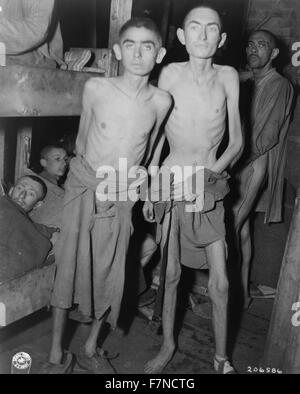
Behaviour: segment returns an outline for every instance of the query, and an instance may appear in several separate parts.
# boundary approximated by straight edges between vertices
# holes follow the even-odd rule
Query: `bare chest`
[[[129,138],[130,135],[135,136],[146,136],[152,129],[156,121],[156,111],[152,103],[145,103],[128,99],[120,99],[116,96],[114,99],[106,100],[101,100],[93,109],[97,131],[108,138],[112,138],[119,137],[120,139]]]
[[[220,84],[212,83],[199,85],[196,83],[179,84],[172,89],[171,93],[173,96],[175,104],[172,117],[184,120],[188,122],[198,123],[202,121],[214,121],[219,118],[224,118],[226,111],[226,97],[224,89]]]

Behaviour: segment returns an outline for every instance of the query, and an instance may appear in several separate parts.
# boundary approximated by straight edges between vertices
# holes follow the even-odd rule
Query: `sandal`
[[[218,375],[219,374],[237,374],[237,373],[227,358],[219,361],[215,356],[214,359],[214,368]]]
[[[95,354],[91,357],[87,356],[83,348],[78,356],[77,354],[77,363],[80,368],[86,371],[90,371],[94,374],[115,374],[117,373],[115,369],[111,364],[110,361],[112,358],[107,357],[104,350],[100,348],[97,348]]]
[[[250,285],[250,294],[252,298],[256,298],[261,299],[266,298],[264,299],[275,298],[276,293],[276,289],[274,289],[268,286],[262,285]]]
[[[195,315],[207,320],[211,320],[212,318],[212,305],[210,301],[207,301],[200,303],[198,301],[192,294],[189,294],[189,302],[191,309]]]

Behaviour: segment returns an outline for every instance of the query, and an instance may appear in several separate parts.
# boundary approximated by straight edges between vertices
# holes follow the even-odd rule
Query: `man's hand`
[[[151,223],[155,222],[154,213],[154,206],[152,202],[148,201],[147,200],[144,204],[143,209],[143,214],[146,221]]]
[[[51,239],[50,240],[50,241],[52,245],[53,247],[57,241],[59,237],[60,229],[58,228],[56,228],[52,235]]]

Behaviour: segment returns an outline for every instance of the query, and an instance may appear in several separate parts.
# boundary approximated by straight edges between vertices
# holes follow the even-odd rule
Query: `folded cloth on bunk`
[[[38,225],[31,221],[24,210],[20,206],[16,204],[7,196],[2,196],[0,199],[0,284],[8,280],[19,277],[29,271],[37,268],[43,265],[51,247],[50,239],[52,234],[55,229],[51,230],[44,226]]]
[[[90,61],[93,55],[91,50],[87,49],[74,48],[67,52],[66,51],[64,59],[66,63],[62,65],[61,69],[71,71],[84,72],[105,73],[105,70],[101,68],[97,67],[86,67],[86,66]]]
[[[85,65],[87,64],[91,57],[91,51],[87,49],[84,49],[79,51],[73,52],[75,51],[70,51],[65,53],[65,58],[66,68],[71,71],[82,71]]]

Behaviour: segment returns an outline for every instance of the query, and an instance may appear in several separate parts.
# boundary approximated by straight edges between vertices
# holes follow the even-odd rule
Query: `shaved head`
[[[189,18],[193,12],[194,11],[200,9],[208,9],[212,11],[217,15],[219,22],[220,33],[221,33],[223,29],[223,25],[222,20],[218,11],[214,8],[208,5],[204,4],[199,4],[201,5],[195,6],[189,10],[184,19],[182,24],[182,28],[184,29]]]
[[[261,35],[265,36],[265,37],[268,41],[270,45],[270,49],[274,50],[272,49],[278,48],[277,41],[277,40],[274,34],[267,30],[261,29],[257,30],[256,30],[251,33],[249,39],[255,35],[261,34]]]

